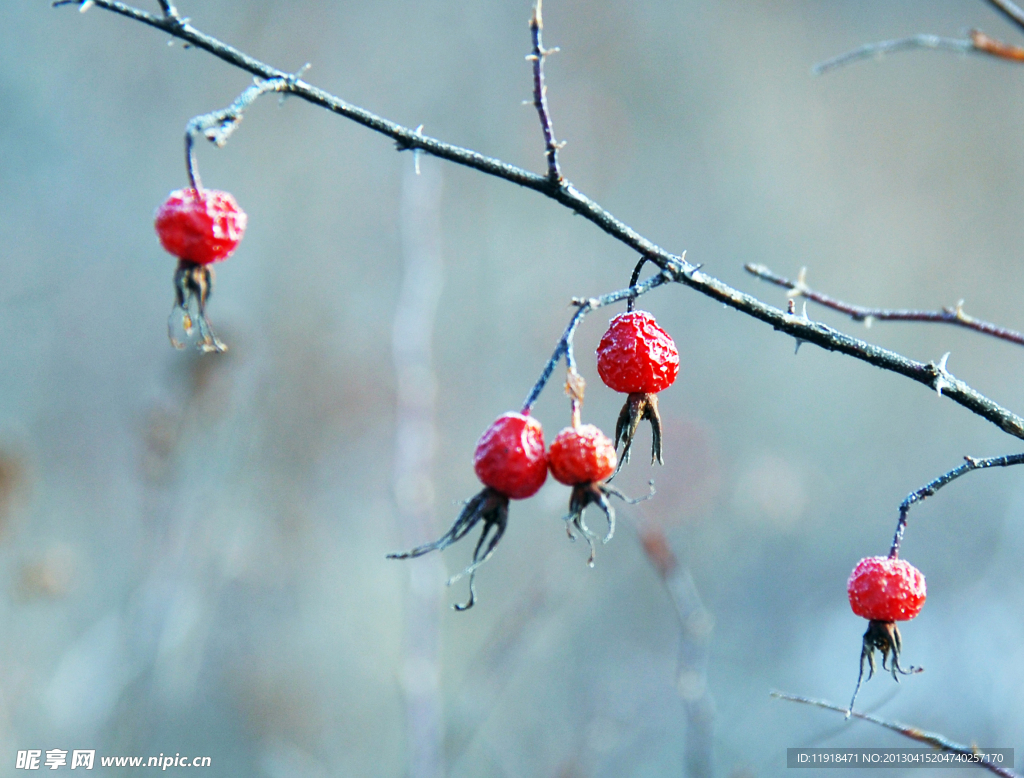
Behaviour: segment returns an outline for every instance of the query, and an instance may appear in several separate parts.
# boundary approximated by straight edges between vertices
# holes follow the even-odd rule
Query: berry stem
[[[645,263],[649,261],[648,256],[642,256],[634,268],[630,278],[629,286],[632,287],[636,285],[641,271]],[[627,312],[633,312],[636,297],[634,296],[630,296],[627,301]]]
[[[964,457],[965,463],[943,474],[907,496],[899,507],[899,519],[889,555],[893,559],[898,558],[899,550],[907,523],[907,515],[911,506],[924,500],[949,483],[963,475],[974,470],[996,467],[1005,467],[1024,463],[1024,454],[1017,454],[983,459],[978,459],[968,456]]]
[[[197,191],[203,189],[194,150],[194,140],[197,135],[201,134],[218,147],[223,147],[242,119],[244,111],[259,97],[269,92],[289,92],[298,80],[298,75],[286,77],[278,77],[257,81],[241,93],[232,104],[225,108],[194,117],[186,125],[185,140],[186,167],[191,187]]]
[[[575,371],[575,360],[572,353],[572,343],[576,329],[587,313],[597,309],[631,297],[638,297],[665,283],[674,280],[669,272],[663,271],[638,284],[595,298],[574,298],[572,302],[577,308],[542,372],[524,402],[521,413],[525,415],[529,414],[551,376],[555,367],[564,354],[567,366],[570,371]]]

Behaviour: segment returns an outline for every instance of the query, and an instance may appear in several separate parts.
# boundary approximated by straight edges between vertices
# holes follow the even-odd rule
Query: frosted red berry
[[[587,424],[576,427],[568,427],[562,430],[551,443],[548,455],[551,472],[554,478],[563,484],[572,485],[601,482],[614,473],[617,461],[615,448],[610,439],[606,436],[594,425]]]
[[[524,499],[536,493],[546,480],[548,466],[541,423],[532,417],[512,412],[508,412],[499,417],[487,428],[478,441],[474,457],[474,466],[476,474],[485,485],[512,499]]]
[[[926,587],[924,575],[905,560],[877,556],[863,559],[856,565],[847,583],[848,596],[853,612],[857,615],[873,621],[890,622],[909,620],[918,615],[926,599]]]
[[[204,265],[225,259],[233,252],[242,238],[247,224],[247,217],[230,193],[207,189],[199,190],[191,189],[174,190],[157,210],[155,216],[155,228],[161,244],[171,254],[182,260],[199,265]]]
[[[527,415],[510,412],[499,417],[484,431],[477,444],[474,457],[475,472],[486,487],[465,503],[457,519],[447,533],[437,540],[404,552],[389,554],[387,558],[406,559],[444,549],[461,539],[479,523],[483,522],[483,530],[474,550],[471,565],[448,581],[449,585],[468,574],[470,595],[465,603],[452,606],[457,610],[472,608],[476,598],[474,581],[477,569],[492,556],[507,527],[510,499],[523,499],[536,493],[547,478],[547,461],[541,423]]]
[[[624,393],[658,393],[671,385],[676,379],[679,368],[679,355],[673,340],[656,322],[650,313],[643,311],[632,311],[614,317],[597,347],[597,365],[599,374],[606,385],[616,391]]]

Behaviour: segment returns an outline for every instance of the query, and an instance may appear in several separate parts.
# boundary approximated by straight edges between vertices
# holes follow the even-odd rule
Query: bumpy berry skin
[[[646,311],[632,311],[613,318],[597,349],[597,365],[600,376],[606,385],[616,391],[624,393],[657,393],[670,386],[676,379],[679,368],[679,354],[671,337],[657,325],[653,316]]]
[[[204,265],[225,259],[233,252],[244,234],[248,218],[230,193],[216,190],[183,189],[173,191],[155,213],[155,228],[161,244],[171,254],[181,259],[195,264]]]
[[[904,560],[885,557],[868,557],[860,561],[852,572],[847,584],[848,595],[853,612],[857,615],[873,621],[892,622],[912,619],[919,613],[926,599],[926,589],[925,578],[921,572]]]
[[[615,448],[610,439],[603,434],[596,426],[588,424],[563,429],[552,442],[548,454],[549,464],[553,477],[563,484],[572,485],[601,482],[614,473],[617,460]]]
[[[546,480],[548,466],[541,424],[535,418],[512,412],[508,412],[499,417],[487,428],[478,441],[474,457],[474,470],[483,484],[512,499],[524,499],[536,493]]]

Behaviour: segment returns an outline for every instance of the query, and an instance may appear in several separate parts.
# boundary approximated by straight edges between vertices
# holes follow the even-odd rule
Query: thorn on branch
[[[787,303],[787,318],[800,324],[810,324],[810,320],[807,315],[807,304],[805,300],[801,312],[798,316],[795,312],[795,301],[791,296]],[[795,343],[794,355],[798,354],[800,348],[807,340],[794,335]]]
[[[952,388],[954,384],[954,378],[948,371],[946,367],[951,352],[946,352],[941,358],[937,365],[933,364],[934,369],[936,374],[934,382],[934,387],[939,397],[941,397],[943,389]]]

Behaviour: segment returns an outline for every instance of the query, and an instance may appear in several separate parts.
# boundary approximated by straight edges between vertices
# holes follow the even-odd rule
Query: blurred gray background
[[[641,302],[677,340],[681,377],[660,399],[669,434],[664,469],[635,458],[621,484],[635,494],[654,476],[661,493],[638,508],[621,507],[619,533],[587,570],[585,547],[567,542],[562,521],[569,490],[550,481],[533,500],[514,503],[508,534],[478,577],[479,605],[460,615],[447,606],[466,597],[465,581],[443,588],[472,552],[469,539],[437,558],[388,562],[383,555],[438,536],[478,487],[470,462],[477,435],[502,411],[518,408],[569,318],[568,299],[625,287],[636,256],[588,223],[533,192],[428,158],[419,181],[390,141],[294,98],[263,97],[225,148],[199,147],[204,184],[232,191],[250,218],[244,242],[219,271],[209,315],[232,350],[223,357],[173,351],[164,334],[174,265],[153,236],[152,210],[185,181],[181,137],[188,118],[230,104],[251,77],[153,30],[95,8],[84,15],[37,0],[0,3],[0,686],[0,775],[13,775],[17,749],[96,749],[98,755],[204,754],[222,776],[644,776],[685,774],[688,687],[676,683],[681,625],[636,532],[664,534],[714,620],[705,683],[714,700],[714,775],[780,775],[787,747],[912,745],[872,726],[768,697],[771,688],[847,702],[865,627],[846,604],[845,580],[858,558],[887,551],[901,498],[963,458],[1017,452],[1023,444],[915,383],[792,340],[683,288],[659,289]],[[726,281],[781,306],[785,294],[744,274],[744,262],[761,262],[790,277],[806,264],[809,284],[859,304],[937,308],[965,298],[968,313],[1023,329],[1024,69],[988,59],[919,51],[813,78],[810,65],[866,42],[924,31],[957,36],[972,26],[1017,42],[1020,37],[981,1],[739,2],[548,0],[544,10],[551,108],[565,176],[639,231]],[[180,2],[195,26],[287,71],[312,62],[306,80],[393,120],[534,170],[543,170],[542,139],[530,98],[528,2]],[[1024,469],[971,474],[912,512],[903,554],[928,576],[929,604],[903,631],[906,662],[927,668],[898,686],[883,674],[866,685],[861,702],[881,714],[984,746],[1024,748]],[[950,351],[950,371],[1006,406],[1024,411],[1024,349],[947,327],[899,324],[864,327],[810,305],[809,315],[925,362]],[[612,310],[586,320],[576,346],[590,389],[583,418],[610,431],[622,399],[600,384],[591,354]],[[419,321],[395,322],[404,273],[419,257],[431,275]],[[557,376],[535,409],[550,440],[569,419]],[[411,353],[393,350],[393,330],[425,333]],[[395,367],[421,377],[399,393]]]

